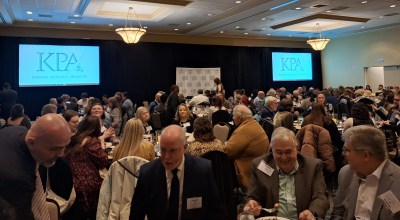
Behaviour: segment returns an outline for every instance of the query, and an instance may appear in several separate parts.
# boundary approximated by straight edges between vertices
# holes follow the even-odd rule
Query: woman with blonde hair
[[[138,108],[135,115],[135,118],[140,120],[142,123],[144,129],[144,133],[149,134],[149,133],[153,133],[155,132],[153,128],[152,129],[152,124],[150,120],[150,115],[147,108],[143,106],[142,106]]]
[[[155,152],[152,143],[144,139],[143,134],[144,136],[144,127],[140,119],[131,119],[127,121],[127,122],[124,128],[123,136],[121,142],[117,146],[114,152],[113,158],[113,162],[127,156],[137,156],[145,159],[150,161],[155,159]]]
[[[191,133],[193,132],[193,126],[194,118],[192,114],[187,105],[182,103],[182,104],[179,105],[173,121],[172,124],[175,124],[180,126],[186,129],[186,132]]]

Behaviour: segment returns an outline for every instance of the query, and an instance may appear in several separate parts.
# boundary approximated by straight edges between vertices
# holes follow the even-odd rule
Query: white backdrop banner
[[[220,78],[220,68],[190,68],[176,67],[176,85],[178,85],[180,89],[180,93],[184,94],[186,98],[186,96],[193,96],[197,95],[197,89],[210,90],[215,89],[214,81],[213,81],[216,77]]]

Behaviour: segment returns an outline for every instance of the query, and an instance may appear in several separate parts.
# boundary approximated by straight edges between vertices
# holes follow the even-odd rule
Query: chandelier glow
[[[140,21],[138,19],[138,22],[140,26],[140,28],[132,27],[132,25],[130,19],[133,10],[137,18],[137,16],[136,13],[132,7],[129,7],[126,23],[124,28],[118,28],[115,30],[117,34],[119,34],[123,39],[125,43],[132,44],[138,43],[140,39],[146,32],[146,30],[142,28]],[[129,28],[127,25],[129,20]]]

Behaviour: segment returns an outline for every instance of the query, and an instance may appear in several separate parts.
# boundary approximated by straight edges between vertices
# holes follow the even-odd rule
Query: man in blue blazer
[[[130,219],[144,219],[146,215],[149,220],[159,220],[188,219],[192,220],[215,219],[226,219],[226,214],[225,207],[222,207],[216,185],[213,175],[210,161],[185,154],[186,146],[185,132],[180,126],[172,125],[165,128],[162,132],[160,142],[161,154],[161,158],[144,165],[141,167],[138,181],[132,201]],[[174,183],[175,174],[179,180],[179,206],[177,206],[177,217],[174,218],[168,217],[172,206],[170,196]],[[177,169],[176,173],[172,172]]]
[[[335,205],[332,214],[331,220],[347,220],[358,219],[381,220],[391,220],[400,219],[400,211],[395,207],[400,205],[400,168],[395,164],[387,159],[387,153],[385,141],[385,136],[379,129],[365,125],[348,128],[342,137],[345,142],[343,152],[348,164],[341,169],[339,175],[339,186],[335,200]]]

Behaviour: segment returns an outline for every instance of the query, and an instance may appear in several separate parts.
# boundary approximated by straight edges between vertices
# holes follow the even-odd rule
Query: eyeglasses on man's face
[[[366,149],[351,149],[347,147],[343,147],[342,150],[342,154],[347,155],[352,151],[363,151]]]
[[[279,151],[281,150],[275,150],[274,149],[273,154],[278,157],[282,157],[284,154],[286,157],[291,156],[295,153],[294,152],[293,150]]]

